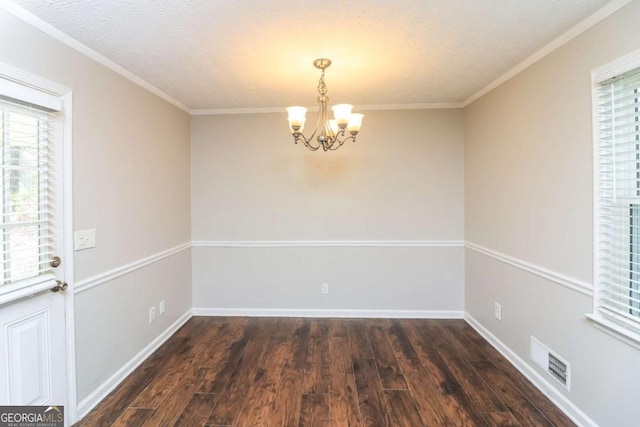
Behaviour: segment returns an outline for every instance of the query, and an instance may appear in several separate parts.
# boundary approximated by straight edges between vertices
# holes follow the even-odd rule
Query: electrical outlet
[[[329,287],[328,283],[324,283],[323,285],[322,283],[322,294],[326,294],[325,295],[329,293]]]
[[[163,299],[159,304],[159,314],[162,315],[164,314],[165,310],[165,302]]]
[[[74,233],[74,242],[75,250],[77,251],[92,248],[96,246],[95,235],[95,229],[89,229],[85,230],[79,230]]]
[[[156,318],[156,311],[155,306],[149,309],[149,322],[150,324],[154,322]]]
[[[494,316],[497,320],[501,320],[502,318],[502,311],[501,304],[500,304],[496,302],[494,304]]]

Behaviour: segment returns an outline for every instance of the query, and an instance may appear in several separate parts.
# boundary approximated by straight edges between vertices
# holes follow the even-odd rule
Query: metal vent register
[[[548,373],[568,390],[570,389],[570,364],[552,351],[538,340],[532,336],[531,338],[530,351],[531,359],[539,366]]]
[[[566,387],[568,378],[567,364],[563,362],[553,354],[549,353],[549,357],[548,372],[558,380]]]

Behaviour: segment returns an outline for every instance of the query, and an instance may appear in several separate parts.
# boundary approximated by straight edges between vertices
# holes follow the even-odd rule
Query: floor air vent
[[[549,348],[544,345],[532,336],[530,348],[531,359],[539,366],[548,373],[568,390],[570,389],[570,366],[568,362],[552,352]]]
[[[549,353],[549,362],[548,369],[549,373],[553,376],[565,386],[567,386],[568,372],[567,368],[567,364],[562,361],[553,354]]]

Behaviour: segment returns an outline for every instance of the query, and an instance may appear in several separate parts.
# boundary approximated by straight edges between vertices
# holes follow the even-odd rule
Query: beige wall
[[[458,110],[367,111],[361,133],[356,144],[349,143],[336,152],[310,152],[302,146],[295,146],[289,134],[285,114],[194,116],[192,120],[192,237],[194,241],[391,241],[404,240],[433,241],[463,241],[463,155],[462,112]],[[299,308],[462,310],[463,252],[462,247],[284,248],[218,248],[196,247],[194,251],[194,308]],[[320,284],[328,281],[332,290],[328,296],[320,296]]]
[[[75,281],[85,280],[187,242],[190,238],[190,196],[189,115],[113,72],[8,14],[0,10],[0,61],[73,89],[73,207],[75,229],[96,228],[96,248],[75,253]],[[80,294],[76,301],[76,329],[78,399],[82,400],[153,340],[191,306],[190,269],[190,252],[187,252],[148,266],[132,275],[108,282]],[[163,298],[167,298],[167,314],[152,326],[147,323],[148,309]],[[166,264],[177,268],[170,276],[166,274]]]
[[[302,316],[314,313],[305,310],[341,310],[331,315],[338,317],[345,315],[361,315],[378,311],[377,317],[387,317],[385,310],[412,311],[398,315],[461,316],[463,308],[464,252],[463,247],[353,247],[215,248],[197,247],[193,249],[193,304],[195,309],[222,309],[220,313],[254,314],[266,309],[274,315],[283,314],[278,310],[303,310],[297,313]],[[322,283],[329,284],[329,295],[321,295]]]
[[[285,113],[244,115],[194,116],[192,120],[192,218],[193,240],[463,240],[463,151],[462,114],[460,110],[412,110],[408,111],[367,111],[357,143],[350,142],[335,152],[311,152],[301,145],[295,146],[288,130]]]
[[[592,283],[592,149],[591,70],[640,48],[640,2],[635,1],[522,72],[465,109],[465,231],[467,241],[579,281]],[[559,390],[584,412],[601,426],[635,426],[640,416],[640,408],[637,404],[637,383],[638,351],[594,328],[583,315],[592,308],[592,298],[468,249],[466,257],[466,311],[521,357],[528,361],[529,336],[533,335],[572,363],[573,384],[571,393]],[[500,302],[503,307],[503,321],[493,319],[493,302]]]

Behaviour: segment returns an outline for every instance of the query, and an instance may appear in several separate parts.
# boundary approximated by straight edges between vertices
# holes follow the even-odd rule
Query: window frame
[[[600,84],[614,77],[636,69],[640,69],[640,49],[592,71],[591,75],[592,89],[592,119],[593,151],[593,169],[592,173],[593,181],[593,312],[586,314],[595,327],[636,348],[640,349],[640,318],[629,327],[623,326],[621,321],[615,320],[612,316],[608,316],[601,310],[599,281],[600,273],[599,269],[600,257],[599,237],[600,233],[600,181],[599,177],[600,165],[600,157],[599,153],[600,143],[600,132],[599,123],[600,113],[598,107],[598,95]],[[630,223],[631,228],[640,226],[640,224]],[[630,234],[630,245],[639,244],[632,241],[632,237]],[[634,209],[634,204],[630,204],[630,209]],[[630,292],[633,292],[632,287],[630,282]]]
[[[64,234],[56,233],[54,239],[60,243],[61,253],[66,262],[63,280],[72,286],[73,278],[73,250],[71,246],[73,229],[72,204],[72,175],[71,168],[64,165],[72,165],[71,141],[72,137],[72,105],[73,93],[70,89],[5,63],[0,62],[0,94],[11,101],[38,106],[46,111],[51,110],[49,122],[54,124],[54,129],[51,133],[51,138],[57,140],[61,149],[55,152],[56,159],[54,163],[63,168],[64,178],[53,183],[65,198],[58,201],[57,207],[63,226]],[[0,306],[25,297],[31,296],[52,287],[58,273],[45,276],[40,275],[9,284],[0,287]],[[69,306],[73,301],[69,298]]]

